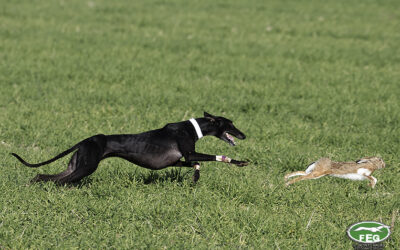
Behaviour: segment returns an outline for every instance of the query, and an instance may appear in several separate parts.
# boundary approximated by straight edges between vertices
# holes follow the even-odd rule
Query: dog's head
[[[238,129],[234,126],[232,121],[226,118],[217,116],[214,116],[206,112],[204,112],[204,116],[208,121],[208,125],[210,128],[210,135],[216,136],[218,138],[228,143],[232,146],[236,145],[233,137],[235,137],[242,140],[246,138],[245,134],[243,133]]]

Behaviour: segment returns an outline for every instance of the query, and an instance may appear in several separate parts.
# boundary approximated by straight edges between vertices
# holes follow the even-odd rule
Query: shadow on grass
[[[148,171],[144,172],[136,171],[127,175],[120,176],[116,175],[115,178],[123,178],[130,183],[134,182],[138,183],[142,183],[146,185],[151,184],[167,182],[176,182],[182,184],[186,180],[192,179],[189,176],[194,172],[190,170],[184,170],[181,168],[177,168],[175,169],[171,169],[163,171]],[[62,186],[68,188],[81,188],[89,186],[93,183],[100,181],[88,176],[77,182],[64,184],[55,183],[51,182],[56,186]],[[45,182],[31,182],[26,185],[28,186],[33,185],[46,185]],[[101,181],[106,181],[105,179]]]
[[[150,184],[162,182],[175,182],[182,183],[186,178],[187,180],[187,175],[193,171],[184,171],[180,168],[176,169],[172,169],[165,171],[162,172],[152,171],[144,173],[134,173],[136,174],[129,177],[130,181],[142,182],[147,185],[148,184]]]
[[[28,187],[34,185],[39,185],[45,188],[49,187],[49,183],[51,187],[56,187],[75,188],[80,188],[88,186],[93,182],[92,178],[88,177],[85,178],[77,182],[61,184],[56,182],[48,181],[47,182],[41,181],[36,182],[32,181],[31,181],[25,185]]]
[[[115,178],[123,178],[122,182],[126,181],[129,183],[135,182],[138,183],[142,183],[146,185],[158,183],[171,182],[176,182],[182,184],[186,180],[191,180],[190,176],[194,172],[190,170],[184,170],[181,168],[177,168],[175,169],[170,169],[162,171],[147,171],[143,172],[139,171],[135,171],[126,175],[120,176],[115,176]],[[90,185],[93,181],[91,177],[85,178],[79,182],[71,184],[67,184],[67,186],[80,188],[81,187]]]

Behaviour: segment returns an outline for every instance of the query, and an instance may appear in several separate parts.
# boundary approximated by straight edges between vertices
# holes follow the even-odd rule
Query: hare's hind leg
[[[293,179],[285,184],[288,186],[296,182],[304,180],[313,179],[317,179],[322,177],[330,173],[324,172],[320,172],[322,173],[316,172],[312,172],[312,173]]]
[[[312,170],[313,172],[317,164],[317,162],[314,162],[310,164],[305,171],[306,174],[308,174],[312,172]]]
[[[310,164],[305,171],[297,171],[292,173],[286,174],[284,178],[286,182],[289,178],[296,176],[300,176],[298,175],[304,176],[312,173],[316,166],[316,162],[314,162]]]
[[[296,176],[302,175],[302,176],[306,175],[306,172],[302,171],[295,171],[297,172],[293,172],[285,175],[284,178],[286,182],[289,178]]]

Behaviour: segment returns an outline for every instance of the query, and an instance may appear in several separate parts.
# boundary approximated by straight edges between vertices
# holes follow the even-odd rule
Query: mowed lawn
[[[261,249],[350,249],[353,243],[346,236],[347,226],[360,221],[371,220],[394,226],[391,238],[385,242],[389,250],[400,246],[400,117],[400,1],[219,1],[126,1],[65,1],[0,1],[0,249],[99,248],[134,249],[242,248]],[[168,123],[202,116],[204,111],[230,118],[248,137],[234,148],[214,137],[206,137],[197,143],[197,152],[230,156],[240,160],[249,159],[250,165],[244,168],[218,163],[203,163],[199,183],[192,186],[192,169],[170,168],[155,172],[134,165],[120,159],[108,159],[102,162],[96,172],[76,186],[57,186],[52,183],[28,184],[37,173],[58,173],[66,168],[70,156],[37,169],[26,168],[8,153],[16,152],[31,163],[47,160],[85,138],[95,134],[136,133],[161,127]],[[367,181],[353,181],[329,177],[297,183],[289,188],[285,188],[283,176],[291,171],[304,170],[308,164],[322,157],[329,157],[336,161],[348,161],[374,155],[382,156],[387,168],[374,172],[378,182],[375,189],[370,188]]]

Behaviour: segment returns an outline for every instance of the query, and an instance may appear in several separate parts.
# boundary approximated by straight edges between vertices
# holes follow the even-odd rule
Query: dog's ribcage
[[[160,169],[176,162],[182,157],[182,155],[175,140],[166,138],[163,140],[156,140],[152,137],[157,137],[157,133],[143,133],[145,134],[131,135],[129,137],[125,137],[124,141],[117,140],[121,137],[109,136],[108,144],[107,148],[112,148],[113,150],[111,154],[105,153],[105,157],[111,156],[115,156],[123,158],[131,162],[147,168],[156,169]]]

